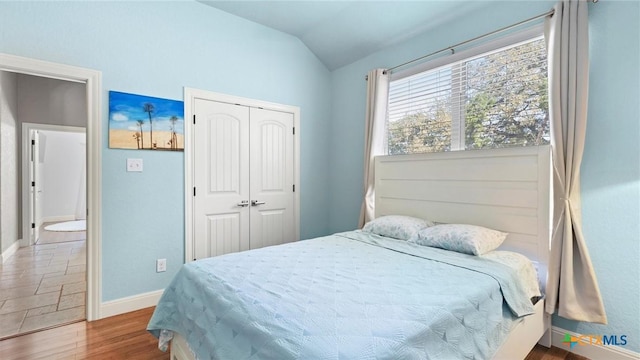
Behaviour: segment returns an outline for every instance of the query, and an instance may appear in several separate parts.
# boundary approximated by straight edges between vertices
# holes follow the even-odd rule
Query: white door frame
[[[87,138],[86,146],[87,152],[87,289],[87,321],[101,319],[100,308],[102,295],[101,278],[101,196],[102,192],[101,181],[102,122],[101,112],[102,72],[95,70],[0,53],[0,71],[5,71],[82,83],[86,83],[87,109],[87,126],[86,130]]]
[[[185,144],[184,148],[185,190],[185,262],[193,261],[194,222],[193,211],[194,167],[193,128],[194,106],[196,99],[215,101],[290,113],[294,115],[294,127],[295,131],[294,142],[294,182],[295,186],[294,199],[294,216],[295,228],[293,241],[300,240],[300,121],[300,111],[299,107],[268,102],[197,89],[184,87],[184,138]]]
[[[82,127],[30,123],[22,123],[22,159],[21,163],[22,169],[22,214],[23,234],[20,247],[30,246],[34,244],[35,240],[32,236],[30,215],[33,210],[33,204],[30,200],[29,193],[30,183],[29,174],[30,152],[31,152],[30,137],[31,131],[54,131],[70,133],[81,133],[86,134],[86,128]]]

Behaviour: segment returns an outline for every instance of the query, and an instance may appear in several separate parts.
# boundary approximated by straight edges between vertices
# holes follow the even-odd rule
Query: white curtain
[[[371,220],[375,217],[374,208],[375,195],[374,188],[374,160],[376,155],[385,155],[385,130],[387,114],[389,80],[389,76],[384,69],[374,69],[369,72],[367,78],[367,97],[365,123],[364,173],[364,196],[361,208],[359,223],[360,228],[367,222]]]
[[[588,5],[586,1],[571,0],[556,3],[554,15],[545,21],[545,36],[547,41],[549,69],[549,103],[553,160],[554,202],[551,256],[547,294],[546,312],[552,313],[557,309],[558,315],[569,319],[606,324],[607,320],[600,292],[582,231],[580,188],[580,168],[583,154],[586,130],[589,75],[588,30]]]

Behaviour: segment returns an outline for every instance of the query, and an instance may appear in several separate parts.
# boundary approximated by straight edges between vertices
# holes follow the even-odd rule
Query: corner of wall
[[[1,252],[0,257],[0,265],[7,262],[15,253],[19,248],[20,246],[20,239],[18,239]]]
[[[0,201],[2,208],[0,215],[0,251],[4,260],[6,254],[13,254],[18,245],[17,241],[20,231],[19,227],[20,220],[17,215],[18,205],[18,197],[16,192],[18,168],[19,163],[17,155],[17,113],[16,109],[17,95],[16,75],[10,72],[0,71]]]

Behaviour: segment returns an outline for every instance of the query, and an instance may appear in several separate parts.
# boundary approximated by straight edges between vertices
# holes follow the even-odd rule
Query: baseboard
[[[159,290],[132,296],[110,301],[104,302],[100,305],[100,318],[105,318],[150,307],[156,306],[164,290]]]
[[[640,353],[625,349],[619,346],[604,345],[596,344],[582,345],[578,344],[571,349],[567,344],[563,342],[566,334],[576,337],[583,336],[583,335],[553,326],[552,329],[552,345],[564,350],[592,359],[625,360],[636,360],[640,359]]]
[[[0,264],[4,263],[11,258],[15,252],[19,249],[21,240],[17,240],[11,244],[5,251],[3,251],[0,257]]]
[[[76,216],[74,215],[60,215],[62,216],[57,216],[43,217],[41,220],[42,223],[60,222],[67,221],[72,221],[76,220]]]

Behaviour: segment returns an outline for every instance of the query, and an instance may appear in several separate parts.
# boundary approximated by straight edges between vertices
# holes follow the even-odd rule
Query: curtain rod
[[[450,51],[453,55],[455,52],[455,48],[481,39],[513,28],[530,22],[546,16],[552,16],[556,10],[552,9],[545,13],[526,19],[516,23],[493,31],[473,38],[456,44],[414,59],[398,65],[392,67],[384,71],[385,74],[392,71],[398,68],[417,62],[437,54],[447,51]],[[593,1],[597,3],[597,0]]]

